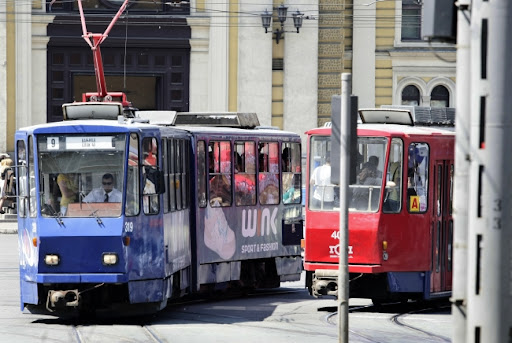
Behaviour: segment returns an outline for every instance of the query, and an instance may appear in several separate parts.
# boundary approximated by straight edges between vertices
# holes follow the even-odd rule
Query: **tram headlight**
[[[53,266],[55,266],[59,264],[60,263],[60,259],[58,255],[54,254],[48,254],[46,255],[44,260],[46,265]]]
[[[106,265],[114,265],[118,262],[118,258],[117,254],[113,253],[104,253],[103,256],[103,264]]]

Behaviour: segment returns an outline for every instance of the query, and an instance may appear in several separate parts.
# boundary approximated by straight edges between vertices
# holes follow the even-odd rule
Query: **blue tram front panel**
[[[159,130],[150,126],[146,130],[120,125],[89,125],[75,121],[76,125],[62,124],[37,126],[16,133],[17,147],[16,151],[19,201],[18,207],[21,304],[47,304],[60,301],[61,293],[72,292],[77,299],[86,295],[81,293],[92,287],[102,289],[104,284],[124,285],[126,296],[122,301],[133,303],[142,302],[165,302],[171,291],[172,282],[169,278],[174,273],[190,266],[189,210],[165,213],[159,209],[162,189],[149,175],[158,175],[158,148]],[[156,148],[142,146],[146,136]],[[152,151],[157,155],[151,162],[148,157]],[[66,306],[74,306],[76,298]],[[176,242],[179,238],[187,242]]]

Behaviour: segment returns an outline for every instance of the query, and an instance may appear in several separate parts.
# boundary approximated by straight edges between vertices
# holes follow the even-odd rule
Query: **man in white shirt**
[[[318,166],[314,171],[311,178],[310,183],[311,187],[314,187],[312,206],[313,209],[332,209],[334,202],[334,188],[331,182],[331,173],[330,156],[328,155],[325,162],[322,166]]]
[[[112,174],[107,173],[102,176],[102,187],[93,189],[83,200],[85,202],[122,202],[122,193],[118,190],[114,188],[114,179]]]

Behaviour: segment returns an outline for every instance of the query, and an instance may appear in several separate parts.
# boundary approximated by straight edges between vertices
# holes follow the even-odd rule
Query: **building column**
[[[14,9],[15,13],[15,49],[16,55],[15,68],[16,76],[15,80],[16,88],[16,100],[15,104],[16,108],[16,129],[22,127],[31,125],[33,123],[32,118],[32,26],[31,21],[32,5],[32,1],[17,1]]]
[[[318,1],[302,0],[295,0],[288,10],[288,15],[289,19],[285,22],[286,31],[293,31],[285,33],[285,39],[279,44],[285,44],[284,51],[284,94],[283,129],[289,131],[300,133],[304,143],[306,138],[304,132],[317,126],[318,118],[318,20],[303,20],[303,26],[298,33],[294,33],[293,21],[290,15],[298,9],[300,12],[309,11],[317,14],[318,8]]]
[[[228,56],[229,14],[229,1],[222,2],[214,1],[210,1],[207,6],[212,14],[211,18],[209,48],[209,61],[208,72],[210,76],[209,83],[209,92],[210,96],[208,100],[208,110],[213,111],[228,111],[228,82],[229,70],[228,66],[229,62]]]
[[[7,98],[7,49],[8,45],[7,22],[7,2],[3,1],[0,1],[0,152],[7,152],[7,121],[8,117]]]
[[[270,126],[272,123],[272,49],[273,43],[271,29],[265,34],[260,15],[252,16],[241,16],[238,33],[238,85],[237,89],[238,97],[237,101],[238,105],[238,111],[243,112],[256,112],[261,125]],[[240,2],[240,12],[245,13],[262,13],[266,10],[272,13],[272,2],[264,3],[258,0],[247,0]]]
[[[353,0],[353,33],[352,86],[353,94],[358,96],[358,103],[360,108],[366,108],[375,107],[375,76],[376,64],[375,60],[376,56],[375,51],[376,37],[376,21],[368,18],[376,18],[376,1],[372,3],[367,0]]]
[[[210,96],[208,87],[209,83],[209,31],[210,21],[208,17],[191,16],[187,18],[187,23],[191,29],[191,34],[190,45],[191,49],[190,54],[189,107],[189,111],[194,112],[201,112],[208,111],[209,97]]]
[[[53,15],[41,15],[32,25],[32,89],[37,91],[33,93],[38,96],[32,97],[32,120],[30,125],[45,123],[47,122],[47,101],[48,97],[47,78],[47,55],[49,38],[47,35],[47,25],[52,22],[54,17]]]

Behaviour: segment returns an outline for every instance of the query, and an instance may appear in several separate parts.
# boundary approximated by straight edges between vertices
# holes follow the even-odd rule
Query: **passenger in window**
[[[113,174],[107,173],[102,176],[102,186],[94,189],[82,200],[85,202],[122,202],[122,193],[114,187],[114,179]]]
[[[400,162],[392,162],[389,167],[389,181],[386,185],[386,192],[387,190],[386,198],[384,204],[384,210],[388,212],[398,212],[400,209],[401,180],[401,166]]]
[[[316,167],[314,171],[310,180],[310,184],[313,189],[312,209],[332,209],[334,204],[334,187],[331,183],[331,174],[330,155],[327,155],[325,162],[323,165]]]
[[[1,162],[0,171],[0,215],[5,213],[3,209],[4,206],[9,207],[12,205],[13,199],[17,199],[14,197],[15,193],[15,175],[12,166],[14,164],[12,159],[8,158],[4,158]]]
[[[241,155],[239,153],[235,153],[235,173],[236,173],[244,172],[243,164],[243,160]]]
[[[66,215],[68,204],[72,203],[77,201],[78,189],[78,185],[77,174],[73,173],[68,174],[59,174],[57,178],[57,183],[59,187],[61,193],[60,208],[60,212],[62,215]]]
[[[408,171],[408,181],[407,196],[409,199],[409,196],[416,196],[417,194],[416,189],[415,191],[414,176],[415,173],[413,168],[409,168]]]
[[[229,206],[231,205],[231,184],[226,175],[222,174],[218,174],[210,178],[210,204],[212,207]]]
[[[379,178],[382,178],[382,172],[377,169],[379,162],[379,158],[376,156],[370,156],[368,161],[364,164],[362,169],[358,176],[360,184],[373,185],[379,184]]]
[[[157,165],[156,160],[157,148],[156,141],[153,137],[153,139],[146,139],[145,141],[144,154],[144,164],[146,165],[155,166]]]
[[[353,190],[353,202],[357,210],[374,211],[377,209],[380,196],[380,188],[374,187],[363,187],[359,186]],[[382,179],[382,172],[378,170],[379,158],[373,155],[369,157],[368,162],[364,163],[362,169],[357,178],[357,182],[359,185],[370,186],[380,186]]]

